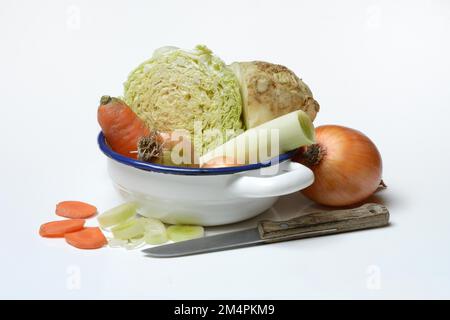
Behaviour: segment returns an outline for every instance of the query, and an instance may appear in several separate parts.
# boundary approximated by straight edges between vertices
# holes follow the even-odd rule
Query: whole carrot
[[[98,121],[109,145],[114,151],[128,157],[137,158],[137,146],[139,138],[150,135],[150,131],[145,124],[131,109],[125,102],[120,99],[108,96],[103,96],[100,101],[100,105],[98,109]]]

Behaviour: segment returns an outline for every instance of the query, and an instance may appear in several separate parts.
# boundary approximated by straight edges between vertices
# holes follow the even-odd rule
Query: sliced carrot
[[[74,219],[84,219],[89,218],[93,216],[97,213],[97,208],[94,206],[83,202],[77,201],[64,201],[57,204],[56,209],[56,214],[63,217]]]
[[[107,240],[101,231],[98,227],[89,227],[77,232],[69,233],[65,235],[65,239],[67,243],[77,248],[82,249],[97,249],[102,247],[107,244]]]
[[[83,229],[86,220],[80,219],[74,219],[72,220],[55,221],[43,224],[40,228],[39,233],[42,237],[47,237],[51,238],[64,237],[64,235],[71,232],[75,232]]]

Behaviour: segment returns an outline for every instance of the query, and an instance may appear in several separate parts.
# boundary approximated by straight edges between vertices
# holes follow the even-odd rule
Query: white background
[[[443,1],[157,1],[3,1],[0,5],[0,142],[0,204],[2,224],[0,234],[0,298],[450,298],[450,211],[448,207],[450,170],[449,134],[450,106],[450,1]],[[99,98],[102,94],[120,95],[128,72],[160,46],[169,44],[189,49],[199,43],[206,44],[226,62],[259,59],[283,64],[291,68],[308,83],[322,107],[315,125],[335,123],[357,128],[373,139],[383,155],[385,180],[390,188],[373,199],[385,203],[391,211],[392,224],[389,228],[270,245],[205,255],[163,260],[144,258],[140,252],[111,249],[80,251],[66,245],[63,240],[42,239],[38,235],[39,224],[54,219],[54,206],[58,201],[72,199],[88,201],[104,210],[121,202],[107,176],[104,156],[98,151],[95,138],[99,130],[95,117]],[[267,216],[287,217],[311,206],[299,193],[281,199]],[[228,231],[241,225],[211,231]]]

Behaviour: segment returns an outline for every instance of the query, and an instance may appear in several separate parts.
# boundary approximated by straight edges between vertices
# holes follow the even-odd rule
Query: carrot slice
[[[107,240],[101,231],[98,227],[89,227],[77,232],[69,233],[65,235],[65,239],[67,243],[77,248],[82,249],[97,249],[102,247],[107,244]]]
[[[77,201],[64,201],[57,204],[56,209],[56,214],[63,217],[74,219],[84,219],[89,218],[93,216],[97,213],[97,208],[94,206],[83,202]]]
[[[53,238],[62,237],[67,233],[78,231],[83,229],[86,220],[80,219],[74,219],[72,220],[54,221],[41,225],[39,232],[39,234],[43,237]]]

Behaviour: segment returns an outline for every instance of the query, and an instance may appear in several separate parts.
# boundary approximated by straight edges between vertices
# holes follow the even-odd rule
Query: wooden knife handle
[[[363,204],[360,208],[329,211],[321,211],[298,217],[285,221],[261,221],[258,225],[261,238],[267,242],[275,242],[312,237],[339,233],[357,230],[380,227],[388,225],[389,221],[389,210],[383,205],[373,203]]]

